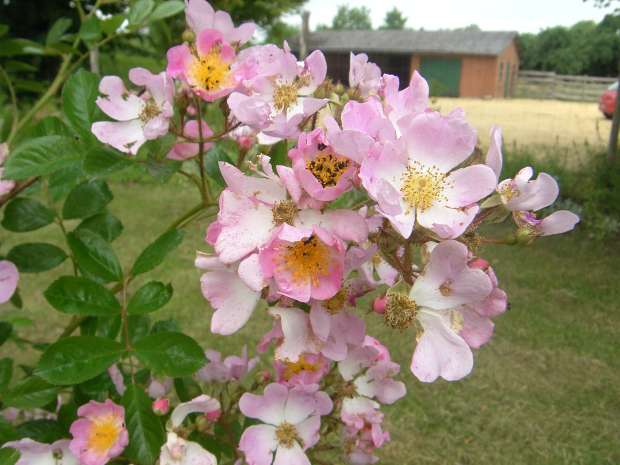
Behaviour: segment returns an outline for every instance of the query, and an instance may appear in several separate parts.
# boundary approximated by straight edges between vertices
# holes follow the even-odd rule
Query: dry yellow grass
[[[433,106],[446,113],[460,106],[464,109],[470,122],[478,131],[481,142],[484,147],[488,146],[490,127],[495,124],[503,128],[505,144],[524,146],[542,145],[547,146],[566,146],[587,144],[596,146],[605,144],[610,130],[610,124],[599,111],[596,103],[569,102],[550,100],[516,99],[499,99],[493,100],[458,98],[439,98],[433,101]]]

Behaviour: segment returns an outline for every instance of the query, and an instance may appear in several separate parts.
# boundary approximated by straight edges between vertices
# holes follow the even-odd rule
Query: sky
[[[537,32],[544,28],[559,25],[569,26],[581,20],[589,20],[600,21],[609,10],[595,8],[591,2],[585,3],[581,0],[367,0],[308,0],[304,8],[310,12],[310,26],[313,31],[319,23],[330,24],[339,5],[346,4],[350,6],[367,6],[371,11],[371,16],[374,28],[381,25],[387,11],[396,6],[408,19],[407,27],[417,29],[423,28],[429,30],[458,28],[476,23],[482,30],[515,30],[521,32]],[[298,15],[285,17],[290,24],[300,24],[300,19]]]

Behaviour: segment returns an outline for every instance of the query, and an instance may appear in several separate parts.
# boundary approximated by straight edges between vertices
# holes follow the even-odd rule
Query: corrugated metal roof
[[[308,50],[318,49],[327,52],[346,52],[350,51],[361,52],[404,53],[478,55],[498,55],[510,44],[517,35],[514,31],[441,30],[437,31],[411,30],[345,30],[333,31],[318,31],[310,33],[308,40]],[[293,48],[297,46],[298,39],[291,40]]]

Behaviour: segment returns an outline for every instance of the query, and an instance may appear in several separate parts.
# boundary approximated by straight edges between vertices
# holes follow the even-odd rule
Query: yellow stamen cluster
[[[346,287],[343,287],[331,298],[325,301],[323,305],[329,314],[335,315],[340,312],[345,306],[348,295]]]
[[[321,277],[329,276],[331,261],[331,256],[329,248],[319,239],[314,235],[305,239],[295,242],[290,245],[286,246],[277,259],[276,265],[279,270],[286,271],[291,275],[293,282],[300,284],[309,280],[313,286],[317,286]]]
[[[407,168],[403,175],[402,180],[401,192],[405,201],[412,210],[417,209],[423,211],[429,208],[439,200],[446,200],[443,193],[446,186],[446,175],[434,167],[425,167],[417,162],[415,162]]]
[[[290,84],[281,84],[276,86],[274,92],[273,96],[274,106],[276,110],[281,111],[286,111],[297,102],[298,94],[298,86],[294,83]]]
[[[226,84],[229,79],[230,71],[230,65],[222,60],[219,49],[215,48],[207,54],[202,56],[196,56],[190,70],[190,75],[195,83],[200,87],[209,91],[213,91],[218,90]]]
[[[289,200],[285,200],[276,203],[272,209],[273,221],[276,226],[286,223],[293,226],[293,222],[299,210],[297,206],[293,201]]]
[[[464,325],[464,319],[461,313],[457,311],[453,310],[450,315],[451,326],[453,330],[457,333],[458,333],[463,329]]]
[[[356,387],[352,382],[347,382],[341,389],[341,395],[344,397],[352,398],[357,396],[358,395]]]
[[[117,440],[121,431],[121,427],[118,423],[117,419],[114,416],[110,415],[94,420],[87,442],[89,449],[101,454],[109,450]]]
[[[417,313],[417,304],[405,294],[395,293],[388,293],[384,316],[386,324],[392,328],[397,329],[406,329],[415,321]]]
[[[340,178],[350,166],[350,160],[344,157],[337,156],[331,153],[322,152],[313,159],[306,162],[306,167],[314,176],[324,188],[337,185]]]
[[[501,188],[499,192],[506,202],[507,202],[514,198],[519,196],[520,192],[512,182],[506,182]]]
[[[153,99],[148,99],[145,103],[143,108],[138,118],[144,123],[146,123],[160,114],[161,110]]]
[[[452,281],[448,279],[444,283],[443,282],[439,288],[441,294],[446,297],[451,295],[452,294],[452,290],[451,285],[452,287]]]
[[[302,442],[294,425],[287,422],[283,422],[277,427],[275,432],[277,441],[279,445],[285,448],[293,448],[295,441],[300,443]]]
[[[288,381],[294,376],[302,372],[317,372],[320,368],[320,363],[313,363],[309,361],[302,355],[299,358],[297,362],[285,362],[285,367],[283,373],[283,378]]]

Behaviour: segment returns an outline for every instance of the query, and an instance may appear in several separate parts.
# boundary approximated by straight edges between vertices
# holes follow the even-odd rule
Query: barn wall
[[[496,83],[497,81],[497,61],[496,57],[479,56],[466,56],[462,58],[462,68],[460,86],[460,97],[493,97],[498,96]]]
[[[513,95],[517,80],[520,61],[516,44],[516,41],[513,40],[509,46],[497,57],[497,68],[496,95],[499,97],[504,96],[504,92],[508,98]],[[505,81],[506,76],[505,73],[501,80],[500,77],[500,67],[503,62],[504,64],[504,74],[508,68],[509,75],[508,78],[508,86]]]

